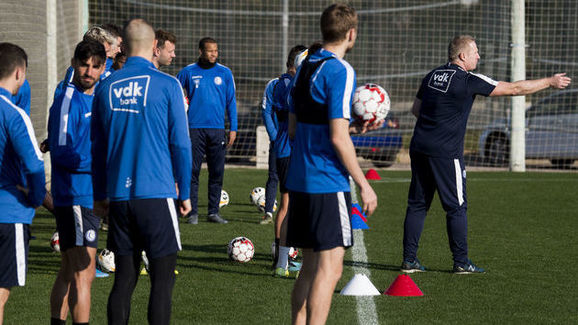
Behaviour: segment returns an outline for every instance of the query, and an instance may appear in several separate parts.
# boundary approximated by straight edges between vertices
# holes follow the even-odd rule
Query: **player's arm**
[[[273,114],[273,97],[274,91],[276,84],[280,81],[277,79],[272,79],[267,85],[264,92],[261,104],[262,112],[262,119],[265,125],[268,134],[271,142],[275,140],[277,135],[277,129],[275,125]]]
[[[539,91],[547,88],[564,89],[571,83],[571,78],[567,77],[565,73],[559,73],[547,78],[528,80],[524,80],[513,82],[509,82],[499,81],[495,88],[490,94],[490,96],[516,96],[532,94]]]
[[[419,98],[416,97],[414,100],[411,110],[411,112],[416,118],[419,117],[421,108],[422,102]]]
[[[181,213],[185,215],[189,213],[191,209],[190,200],[190,188],[192,168],[192,161],[191,144],[188,131],[188,127],[186,115],[184,107],[184,102],[180,92],[179,85],[175,82],[171,95],[169,103],[169,114],[168,118],[169,138],[169,143],[173,172],[178,188],[177,190]]]
[[[227,96],[226,100],[227,106],[226,106],[228,117],[230,124],[229,138],[228,140],[227,147],[231,147],[236,139],[238,125],[237,118],[237,113],[235,91],[235,84],[233,76],[229,70],[229,79],[227,91]]]
[[[45,174],[42,154],[39,150],[30,119],[23,109],[16,109],[19,115],[15,118],[11,119],[9,125],[9,136],[15,151],[18,156],[23,163],[24,173],[26,177],[28,187],[25,191],[28,201],[32,207],[36,207],[40,206],[44,199],[46,191],[45,186]]]
[[[91,143],[92,165],[92,169],[93,195],[96,207],[98,201],[100,206],[105,204],[103,202],[107,199],[107,176],[106,171],[107,167],[106,162],[108,151],[108,146],[106,133],[104,127],[101,106],[105,104],[100,104],[99,95],[98,90],[93,101],[91,121]]]
[[[363,203],[363,209],[369,216],[373,213],[377,206],[377,196],[367,181],[358,163],[353,144],[349,132],[349,121],[344,118],[339,118],[329,120],[331,142],[341,162],[347,170],[355,182],[360,188],[360,192]]]
[[[91,157],[83,155],[76,150],[75,139],[78,135],[77,129],[81,118],[79,110],[71,109],[65,117],[61,113],[61,101],[57,100],[50,110],[48,128],[48,139],[51,150],[52,161],[57,165],[67,170],[72,173],[91,173]]]

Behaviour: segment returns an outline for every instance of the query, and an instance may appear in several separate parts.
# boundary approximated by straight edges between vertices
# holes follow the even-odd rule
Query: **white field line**
[[[368,261],[365,247],[363,230],[359,229],[353,229],[354,239],[354,244],[352,248],[353,268],[354,274],[362,274],[370,278],[371,273],[369,269],[365,267]],[[357,309],[358,323],[362,325],[375,325],[379,324],[374,300],[374,296],[356,296]]]

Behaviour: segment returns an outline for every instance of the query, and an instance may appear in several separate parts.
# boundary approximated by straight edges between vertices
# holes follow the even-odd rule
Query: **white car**
[[[549,159],[554,166],[563,167],[572,165],[574,161],[578,159],[578,89],[569,90],[556,92],[549,96],[544,98],[527,109],[525,122],[526,128],[526,159]],[[479,155],[493,165],[498,166],[507,164],[509,159],[510,135],[511,125],[509,118],[493,121],[482,133],[479,140]]]

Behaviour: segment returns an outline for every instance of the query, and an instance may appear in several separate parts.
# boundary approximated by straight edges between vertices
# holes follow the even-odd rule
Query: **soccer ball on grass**
[[[228,193],[226,191],[222,190],[220,199],[219,208],[221,208],[226,206],[229,204],[230,200]]]
[[[55,231],[50,240],[50,245],[54,252],[60,252],[59,233]]]
[[[115,272],[115,268],[114,253],[111,251],[105,248],[99,253],[98,258],[98,263],[100,270],[108,273],[112,273]]]
[[[254,252],[254,246],[252,242],[248,238],[240,236],[242,237],[237,237],[230,241],[227,248],[228,255],[231,260],[243,263],[249,262],[253,258]]]

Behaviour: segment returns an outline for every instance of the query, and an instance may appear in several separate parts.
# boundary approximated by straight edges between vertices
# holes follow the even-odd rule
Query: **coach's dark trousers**
[[[467,223],[466,176],[463,158],[456,159],[432,157],[418,153],[410,152],[412,176],[408,199],[408,204],[404,226],[404,260],[412,261],[416,258],[420,236],[424,225],[426,214],[430,207],[436,189],[446,214],[446,224],[450,248],[453,254],[454,263],[466,264],[468,260],[467,231]]]
[[[191,214],[198,214],[198,198],[199,176],[203,160],[206,154],[208,173],[208,214],[215,214],[219,212],[219,207],[224,171],[226,144],[225,129],[190,129],[190,135],[192,147],[192,166],[191,189],[191,201],[192,209]]]

